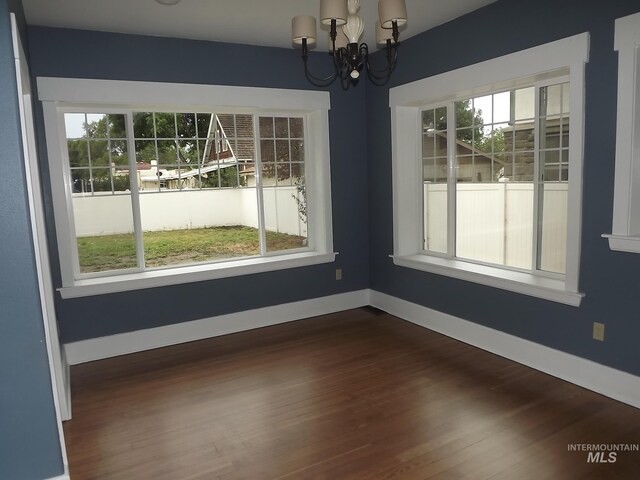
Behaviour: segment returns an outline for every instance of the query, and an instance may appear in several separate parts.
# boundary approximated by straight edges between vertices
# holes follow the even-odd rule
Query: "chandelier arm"
[[[315,86],[320,87],[324,87],[328,86],[333,83],[336,79],[338,75],[338,71],[337,70],[333,73],[325,77],[318,77],[312,74],[308,67],[308,51],[306,37],[302,41],[302,56],[304,67],[305,76],[309,82]]]
[[[371,80],[387,80],[396,67],[398,55],[398,44],[392,46],[390,39],[387,42],[387,66],[382,68],[377,68],[373,67],[369,60],[368,48],[363,48],[367,69],[367,74]]]
[[[341,76],[341,86],[344,91],[347,91],[351,85],[353,83],[348,75],[345,76]]]

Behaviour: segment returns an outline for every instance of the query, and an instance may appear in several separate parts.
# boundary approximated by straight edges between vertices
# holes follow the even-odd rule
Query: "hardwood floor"
[[[572,479],[640,479],[640,452],[618,452],[615,463],[587,463],[587,451],[568,451],[568,444],[640,444],[640,414],[639,410],[372,309],[365,308],[71,367],[73,417],[64,426],[72,479],[169,479],[173,480],[290,479]]]

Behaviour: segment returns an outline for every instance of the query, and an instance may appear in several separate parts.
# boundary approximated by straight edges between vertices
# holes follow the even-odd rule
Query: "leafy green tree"
[[[471,107],[471,99],[455,102],[455,112],[456,131],[457,139],[471,145],[475,141],[483,137],[483,127],[484,123],[481,110],[476,110]],[[427,110],[423,112],[423,129],[428,130],[443,131],[447,131],[448,123],[450,119],[447,118],[447,107],[442,107],[431,110]]]

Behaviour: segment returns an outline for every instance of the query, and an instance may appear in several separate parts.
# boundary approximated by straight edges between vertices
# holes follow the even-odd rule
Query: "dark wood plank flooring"
[[[371,309],[365,308],[71,367],[73,419],[63,424],[72,479],[230,480],[235,479],[496,479],[640,479],[640,452],[618,452],[616,463],[587,463],[587,452],[568,452],[568,444],[640,444],[640,410]]]

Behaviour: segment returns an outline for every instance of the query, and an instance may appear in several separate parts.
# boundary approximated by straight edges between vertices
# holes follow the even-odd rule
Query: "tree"
[[[480,139],[483,135],[482,129],[484,124],[481,110],[476,110],[471,107],[471,99],[455,102],[455,111],[456,131],[457,139],[469,144],[473,143],[474,139]],[[427,110],[423,112],[423,130],[447,131],[448,124],[447,111],[447,107],[442,107],[431,110]]]

